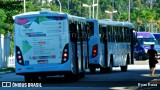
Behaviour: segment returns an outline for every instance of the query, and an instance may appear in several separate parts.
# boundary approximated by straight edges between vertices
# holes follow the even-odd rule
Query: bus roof
[[[86,19],[86,21],[97,21],[97,19],[93,18],[90,18]]]
[[[27,16],[36,15],[41,15],[39,14],[43,15],[44,13],[44,15],[49,14],[47,15],[51,14],[64,15],[64,13],[59,13],[52,11],[48,12],[44,12],[43,10],[43,12],[39,11],[35,11],[33,12],[29,12],[20,14],[13,16],[13,20],[14,19],[17,17],[22,17],[22,18]]]
[[[127,22],[121,22],[117,21],[105,20],[99,20],[97,21],[103,25],[108,26],[106,25],[119,26],[123,26],[127,27],[131,29],[134,28],[132,24],[133,23]]]
[[[62,16],[67,17],[68,15],[68,18],[75,21],[79,21],[79,19],[85,20],[85,18],[83,17],[76,16],[68,14],[56,12],[54,11],[45,11],[47,12],[43,11],[37,11],[33,12],[29,12],[20,14],[13,16],[13,19],[20,17],[23,18],[23,17],[27,17],[33,15],[51,15],[55,14],[57,16]]]

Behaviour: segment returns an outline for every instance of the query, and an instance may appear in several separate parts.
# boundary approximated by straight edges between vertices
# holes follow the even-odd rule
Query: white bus
[[[88,33],[88,38],[89,36],[88,40],[89,54],[89,56],[88,67],[91,73],[94,73],[96,69],[96,68],[100,68],[101,73],[102,72],[104,71],[103,66],[104,68],[104,59],[103,50],[105,50],[101,47],[103,47],[101,42],[100,41],[99,31],[98,20],[94,19],[86,19],[86,29]]]
[[[121,67],[121,71],[127,71],[127,68],[128,64],[132,64],[134,63],[133,58],[133,37],[132,39],[133,35],[132,32],[134,29],[132,24],[127,22],[119,22],[107,20],[98,20],[98,21],[94,19],[89,19],[86,21],[88,29],[87,30],[89,35],[89,39],[88,43],[89,47],[89,66],[90,72],[95,72],[96,68],[100,68],[100,72],[112,72],[112,68],[115,67]]]
[[[85,65],[87,54],[87,39],[86,37],[82,37],[82,33],[86,33],[85,28],[85,18],[80,17],[66,14],[53,12],[49,11],[40,11],[38,12],[29,12],[24,14],[20,14],[13,17],[15,22],[14,24],[15,34],[15,52],[16,74],[25,76],[24,77],[26,82],[32,82],[37,81],[40,77],[44,78],[43,77],[55,75],[64,75],[64,77],[74,80],[78,80],[80,76],[81,77],[85,76]]]

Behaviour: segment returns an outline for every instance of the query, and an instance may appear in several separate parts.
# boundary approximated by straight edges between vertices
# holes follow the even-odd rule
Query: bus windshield
[[[152,45],[150,44],[158,45],[158,41],[157,43],[156,39],[152,38],[138,38],[138,39],[140,43],[140,45]]]

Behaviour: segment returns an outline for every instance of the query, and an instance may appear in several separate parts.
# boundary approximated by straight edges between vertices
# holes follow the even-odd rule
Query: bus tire
[[[109,73],[111,73],[113,68],[112,69],[112,64],[111,61],[109,67],[106,68],[106,72]]]
[[[24,78],[25,82],[31,82],[31,77],[29,75],[25,75]]]
[[[78,81],[79,79],[79,74],[75,74],[72,73],[64,75],[64,78],[68,81]]]
[[[127,70],[127,65],[125,66],[121,66],[121,70],[122,72],[126,72]]]
[[[81,72],[79,75],[80,78],[84,78],[85,76],[85,72]]]
[[[25,82],[38,82],[38,76],[34,75],[26,75],[24,76]]]
[[[142,55],[138,55],[138,60],[143,60],[143,56]]]
[[[72,80],[74,81],[78,81],[79,79],[79,74],[74,74]]]
[[[129,55],[127,55],[126,61],[126,65],[125,66],[121,66],[121,70],[122,72],[126,72],[128,68],[129,59]]]
[[[45,82],[47,78],[47,76],[43,75],[41,77],[40,75],[40,80],[43,82]]]
[[[85,60],[85,69],[88,69],[88,57],[86,55]]]
[[[96,69],[97,68],[91,67],[89,69],[91,73],[95,73]]]
[[[109,67],[106,67],[106,71],[107,73],[111,73],[113,69],[113,56],[111,56],[110,63],[109,62]]]
[[[107,72],[107,68],[101,67],[100,70],[101,73],[106,73]]]

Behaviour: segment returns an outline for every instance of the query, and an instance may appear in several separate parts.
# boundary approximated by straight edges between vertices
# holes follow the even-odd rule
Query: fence
[[[15,69],[15,57],[13,56],[9,56],[8,60],[7,67],[14,67]]]

